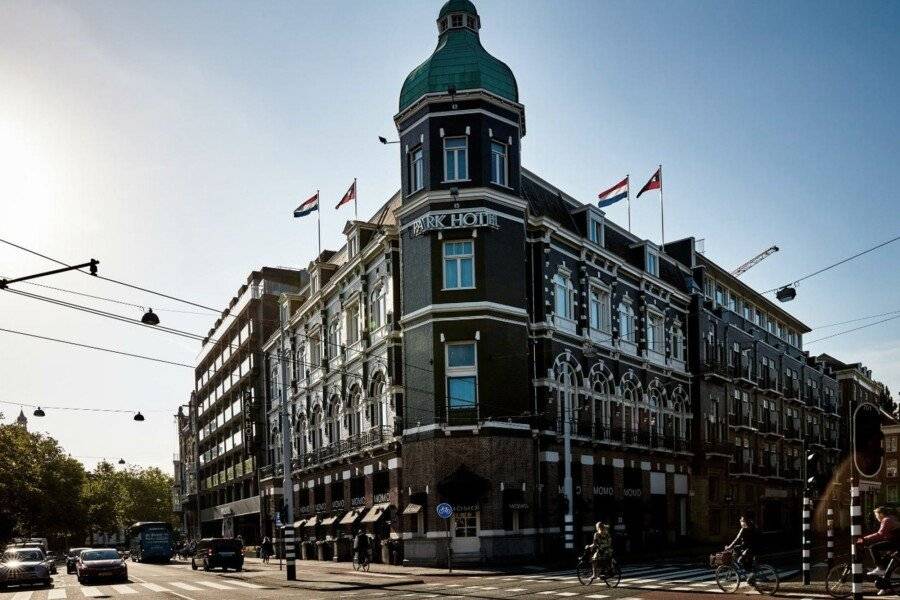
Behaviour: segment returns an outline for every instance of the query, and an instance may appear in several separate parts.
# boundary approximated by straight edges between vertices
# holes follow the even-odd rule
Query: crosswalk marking
[[[265,586],[260,585],[253,583],[232,579],[228,579],[229,583],[235,585],[252,589],[265,589]]]
[[[124,595],[131,594],[137,594],[138,592],[129,585],[125,585],[119,584],[121,585],[115,585],[111,586],[115,591],[119,593]]]
[[[595,594],[591,595],[587,595],[586,598],[597,600],[601,599],[608,598],[608,595],[604,594]]]
[[[140,585],[151,591],[158,592],[166,592],[170,590],[162,586],[156,584],[150,583],[140,583]]]
[[[200,591],[203,589],[187,583],[181,582],[169,582],[169,585],[173,586],[189,591]]]
[[[214,582],[206,581],[197,581],[196,583],[215,589],[224,590],[230,590],[234,588]]]
[[[512,593],[519,592],[528,592],[527,588],[505,588],[504,591]]]
[[[54,588],[48,591],[48,597],[47,595],[48,600],[64,600],[66,597],[66,588]]]
[[[16,593],[12,596],[12,600],[30,600],[32,593],[32,591],[21,591]]]

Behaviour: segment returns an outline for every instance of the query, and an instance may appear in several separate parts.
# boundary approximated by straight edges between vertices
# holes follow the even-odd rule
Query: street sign
[[[280,528],[282,526],[280,513],[276,513],[274,519],[274,524],[276,528]]]
[[[858,472],[862,477],[873,478],[877,477],[882,468],[884,456],[883,439],[883,434],[881,429],[882,419],[881,411],[875,405],[868,403],[861,403],[854,412],[852,425],[853,461]]]
[[[453,507],[448,503],[444,502],[439,504],[436,508],[437,515],[443,519],[449,519],[453,514]]]

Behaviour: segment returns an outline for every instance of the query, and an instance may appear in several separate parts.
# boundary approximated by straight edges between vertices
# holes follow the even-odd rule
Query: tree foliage
[[[21,426],[0,424],[0,507],[0,544],[14,536],[30,536],[47,537],[61,544],[76,543],[96,532],[114,532],[136,521],[171,521],[173,517],[171,501],[172,478],[156,467],[118,469],[105,461],[98,464],[93,471],[87,472],[82,463],[66,454],[53,438],[28,431]]]

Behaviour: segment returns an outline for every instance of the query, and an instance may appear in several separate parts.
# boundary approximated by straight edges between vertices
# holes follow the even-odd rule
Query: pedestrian
[[[269,564],[269,560],[274,552],[274,548],[273,544],[271,540],[268,536],[265,536],[262,542],[261,547],[261,552],[264,565],[265,564]]]
[[[242,536],[239,534],[237,534],[234,539],[239,543],[241,548],[243,548],[244,544]]]

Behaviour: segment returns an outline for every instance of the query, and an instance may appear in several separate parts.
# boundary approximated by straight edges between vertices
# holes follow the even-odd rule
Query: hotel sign
[[[437,231],[457,229],[480,228],[485,227],[499,229],[498,219],[496,214],[483,210],[463,211],[436,214],[430,213],[426,214],[412,222],[413,235],[419,236],[429,231]]]

